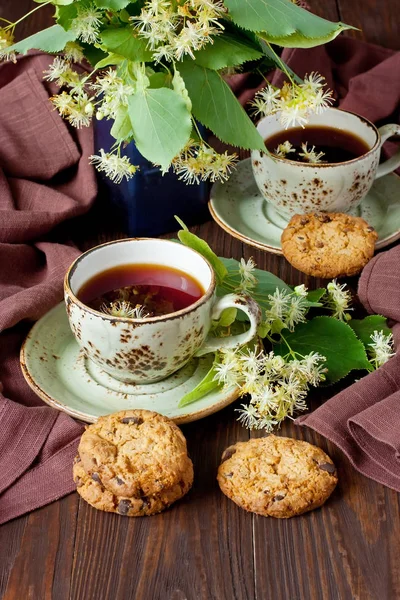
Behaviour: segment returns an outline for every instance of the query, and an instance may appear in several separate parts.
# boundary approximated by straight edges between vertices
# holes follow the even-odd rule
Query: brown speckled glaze
[[[291,217],[295,214],[314,212],[346,212],[356,207],[367,194],[375,179],[391,172],[400,165],[400,152],[388,161],[379,165],[380,152],[382,144],[388,137],[400,133],[400,125],[386,125],[379,130],[365,118],[339,109],[330,108],[320,115],[313,115],[309,121],[309,125],[325,125],[350,131],[365,140],[370,149],[367,153],[355,159],[343,163],[329,164],[307,164],[275,157],[256,151],[252,152],[252,167],[254,176],[261,194],[283,217]],[[266,139],[282,129],[278,116],[274,115],[262,119],[258,125],[258,131]]]
[[[141,238],[116,241],[96,247],[82,255],[73,263],[65,278],[65,302],[71,330],[86,356],[114,378],[127,383],[147,383],[161,380],[183,367],[195,354],[202,355],[221,347],[232,347],[242,345],[254,337],[261,318],[259,308],[249,296],[233,294],[217,299],[215,293],[215,277],[212,268],[206,260],[195,251],[171,241]],[[110,316],[94,310],[82,303],[77,296],[79,289],[85,281],[104,268],[129,262],[135,263],[164,264],[175,267],[196,277],[205,290],[204,296],[185,309],[166,315],[141,319],[130,319]],[[237,307],[247,313],[251,323],[248,331],[243,334],[220,339],[207,337],[213,319],[217,319],[223,310],[230,307]]]

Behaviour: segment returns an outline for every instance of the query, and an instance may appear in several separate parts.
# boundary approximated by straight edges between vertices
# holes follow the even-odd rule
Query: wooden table
[[[361,476],[335,447],[309,430],[297,428],[287,421],[281,433],[307,440],[320,446],[330,454],[338,466],[340,482],[328,504],[322,509],[291,520],[266,519],[243,511],[221,494],[216,483],[216,471],[223,448],[236,441],[249,439],[249,432],[236,423],[232,406],[211,417],[183,427],[195,468],[195,482],[192,491],[177,505],[163,514],[151,518],[129,519],[96,511],[81,500],[76,493],[0,527],[0,597],[6,600],[267,600],[393,600],[400,597],[400,570],[398,564],[400,549],[399,495],[394,492]],[[313,10],[330,19],[349,22],[363,30],[349,34],[392,48],[400,49],[400,23],[397,0],[376,3],[371,0],[310,0]],[[260,267],[271,271],[291,284],[311,283],[288,265],[283,258],[252,249],[230,237],[212,222],[193,229],[206,239],[218,254],[237,258],[253,256]],[[1,0],[0,15],[14,20],[32,7],[30,0]],[[25,36],[50,23],[51,11],[46,6],[20,27],[20,35]]]

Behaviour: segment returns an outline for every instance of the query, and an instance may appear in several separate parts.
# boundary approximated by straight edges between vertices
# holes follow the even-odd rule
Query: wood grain
[[[399,495],[357,474],[339,450],[315,433],[286,422],[281,433],[316,443],[330,454],[338,467],[340,484],[327,505],[322,509],[296,519],[286,520],[265,519],[242,511],[219,492],[215,477],[222,450],[231,443],[249,438],[249,433],[235,422],[234,405],[213,416],[183,428],[195,466],[195,484],[187,497],[164,514],[150,518],[130,519],[95,511],[73,494],[61,500],[0,527],[0,598],[7,600],[354,600],[393,600],[400,597],[400,572],[398,565],[400,544]],[[397,0],[387,0],[376,5],[370,0],[309,0],[314,12],[336,21],[340,19],[361,27],[365,38],[385,46],[398,47],[400,35]],[[321,283],[304,276],[294,269],[281,257],[264,253],[231,238],[210,221],[193,230],[206,239],[218,254],[237,258],[253,256],[260,267],[271,271],[291,284],[305,283],[312,288]],[[43,7],[17,29],[17,37],[21,38],[51,23],[52,8]],[[34,6],[31,0],[1,0],[0,17],[16,19]],[[335,392],[337,387],[315,393],[311,401],[313,407]],[[99,242],[110,237],[109,229],[97,234]]]

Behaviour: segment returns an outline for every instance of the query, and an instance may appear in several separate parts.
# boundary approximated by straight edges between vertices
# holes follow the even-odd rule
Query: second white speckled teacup
[[[279,214],[287,218],[300,214],[317,211],[330,212],[345,212],[357,206],[369,191],[375,179],[390,173],[400,166],[400,150],[388,160],[379,165],[381,147],[385,140],[394,135],[400,135],[400,126],[395,124],[385,125],[378,130],[373,124],[363,117],[338,109],[330,108],[319,115],[313,115],[309,120],[309,125],[316,126],[334,127],[354,134],[366,142],[369,150],[364,154],[348,162],[312,164],[293,161],[254,151],[251,153],[253,173],[259,189],[265,200],[272,204]],[[283,130],[277,114],[261,119],[256,128],[265,140]]]

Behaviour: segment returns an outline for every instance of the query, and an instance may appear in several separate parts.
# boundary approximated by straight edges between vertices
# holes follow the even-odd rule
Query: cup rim
[[[372,128],[376,135],[376,140],[373,146],[365,153],[353,159],[336,163],[305,163],[284,158],[279,157],[271,153],[267,154],[275,160],[288,164],[296,165],[302,168],[304,167],[309,168],[325,168],[329,167],[332,168],[354,163],[364,159],[374,152],[375,152],[380,142],[380,135],[377,127],[370,121],[366,118],[354,112],[335,107],[328,107],[325,112],[331,110],[344,112],[355,116]],[[267,115],[261,119],[257,124],[257,129],[263,121],[274,115]],[[254,152],[260,152],[259,150]]]
[[[141,241],[155,241],[164,243],[175,244],[179,243],[168,239],[144,237],[131,237],[112,241],[97,245],[84,252],[75,259],[70,266],[67,271],[64,278],[64,291],[72,300],[76,304],[86,311],[105,320],[112,322],[116,322],[142,324],[166,321],[175,319],[191,312],[210,299],[214,292],[216,285],[216,279],[214,270],[210,263],[205,257],[195,250],[187,246],[183,247],[199,256],[208,265],[211,275],[211,281],[204,293],[197,301],[185,308],[163,315],[152,317],[138,318],[122,317],[109,315],[93,309],[81,301],[73,291],[70,284],[70,280],[73,274],[78,267],[80,262],[93,252],[101,248],[112,245],[121,243]]]

